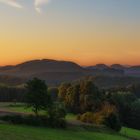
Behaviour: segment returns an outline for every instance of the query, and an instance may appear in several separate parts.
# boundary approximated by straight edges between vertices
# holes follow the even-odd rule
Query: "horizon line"
[[[103,62],[96,63],[88,65],[82,65],[79,63],[75,61],[66,59],[60,59],[46,58],[37,58],[35,59],[31,59],[25,60],[18,62],[17,62],[14,64],[10,64],[0,65],[0,67],[13,66],[14,66],[24,63],[32,61],[37,61],[37,60],[41,61],[44,60],[61,61],[72,62],[77,64],[82,67],[95,66],[101,64],[108,66],[115,65],[117,64],[120,65],[127,67],[136,66],[140,66],[140,64],[129,64],[115,63],[108,64]]]

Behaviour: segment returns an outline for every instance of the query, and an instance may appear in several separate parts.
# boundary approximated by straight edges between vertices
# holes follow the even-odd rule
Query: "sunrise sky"
[[[140,0],[50,0],[50,2],[45,3],[45,0],[38,1],[30,0],[0,0],[0,65],[15,64],[26,60],[48,58],[52,59],[65,60],[75,61],[81,65],[93,65],[97,63],[105,63],[107,64],[118,63],[131,65],[140,64]]]

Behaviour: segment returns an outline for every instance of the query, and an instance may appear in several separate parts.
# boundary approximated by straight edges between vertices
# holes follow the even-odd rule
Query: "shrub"
[[[76,117],[77,120],[80,120],[81,119],[81,115],[79,113]]]
[[[112,113],[107,117],[105,118],[105,122],[104,122],[106,126],[116,131],[120,131],[121,129],[121,125],[118,115],[114,113]]]
[[[103,102],[103,106],[100,111],[94,112],[96,113],[91,112],[87,112],[77,117],[80,121],[88,123],[92,123],[98,125],[103,124],[105,119],[106,118],[112,113],[116,113],[117,111],[115,107],[115,106],[108,104],[110,103],[105,102],[104,104]]]
[[[0,119],[6,121],[7,121],[11,123],[13,123],[22,124],[23,122],[22,116],[18,115],[13,115],[9,116],[11,115],[7,115],[5,116],[1,116]]]
[[[83,113],[85,114],[81,115],[80,119],[81,118],[80,120],[83,122],[88,123],[93,123],[93,118],[94,114],[91,112],[86,112],[88,113]]]
[[[116,113],[117,111],[116,106],[112,105],[107,102],[104,102],[101,109],[99,113],[105,117],[107,117],[112,113]]]
[[[32,115],[27,116],[13,115],[7,115],[5,116],[1,116],[0,119],[1,120],[15,124],[22,124],[34,126],[41,126],[46,127],[61,128],[66,128],[66,123],[64,119],[59,119],[49,118],[45,116],[37,116],[39,117]]]
[[[93,118],[93,123],[97,125],[101,125],[102,124],[104,120],[104,116],[101,114],[99,113],[101,112],[96,112],[98,113],[94,113],[93,117],[92,120]]]
[[[62,104],[58,103],[57,103],[53,105],[52,108],[49,109],[48,114],[50,118],[55,119],[64,119],[66,115],[66,111],[64,106]]]
[[[78,115],[77,118],[77,120],[79,120],[86,123],[92,123],[98,125],[102,124],[104,119],[104,116],[100,115],[97,111],[97,113],[89,112],[87,112],[81,115]]]
[[[49,125],[50,127],[57,128],[66,128],[66,121],[63,119],[49,119],[50,124]]]

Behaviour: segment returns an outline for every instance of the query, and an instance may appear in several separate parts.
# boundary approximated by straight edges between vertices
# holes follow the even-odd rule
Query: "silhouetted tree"
[[[47,86],[45,82],[46,81],[39,80],[41,79],[34,78],[34,79],[27,82],[26,85],[27,92],[26,99],[27,107],[31,107],[35,114],[38,115],[38,111],[42,110],[46,110],[47,108],[51,106],[52,102],[50,96],[47,91]]]
[[[96,111],[96,109],[98,109],[100,107],[101,101],[103,97],[103,95],[99,90],[93,83],[92,81],[82,81],[80,84],[80,104],[81,110],[82,112],[89,111]]]

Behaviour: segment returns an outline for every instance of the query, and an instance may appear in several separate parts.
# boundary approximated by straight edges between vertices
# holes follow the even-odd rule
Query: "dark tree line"
[[[45,82],[39,79],[35,78],[27,82],[25,88],[9,87],[0,87],[0,102],[26,102],[27,105],[32,108],[37,116],[40,110],[46,111],[51,117],[49,118],[53,119],[60,118],[65,116],[65,107],[67,112],[73,113],[77,115],[77,119],[84,122],[99,124],[104,124],[118,131],[119,131],[122,125],[134,128],[140,129],[140,98],[139,100],[140,86],[138,85],[131,85],[127,87],[121,87],[106,89],[101,89],[95,85],[92,81],[86,80],[82,80],[78,82],[72,83],[62,83],[58,88],[54,87],[48,88]]]
[[[124,92],[117,91],[119,92],[113,92],[108,94],[107,97],[108,101],[112,104],[116,106],[118,110],[120,119],[124,126],[132,127],[133,128],[140,129],[140,99],[137,98],[135,94],[127,91],[127,92],[122,91]]]
[[[22,115],[21,114],[17,115],[8,115],[0,116],[0,119],[14,124],[24,124],[29,125],[42,126],[55,127],[64,128],[66,127],[65,116],[66,114],[64,106],[63,106],[59,103],[57,103],[54,101],[52,99],[49,92],[48,93],[48,88],[45,82],[45,81],[36,78],[33,79],[28,81],[25,86],[26,92],[26,93],[24,97],[24,102],[27,108],[31,108],[34,113],[34,115],[30,114]],[[41,110],[41,114],[40,112]]]
[[[82,114],[78,116],[78,120],[79,119],[85,122],[93,122],[98,124],[100,123],[104,123],[109,126],[113,128],[114,127],[118,130],[119,130],[121,124],[125,126],[131,127],[133,128],[140,129],[140,99],[138,98],[140,94],[139,93],[140,87],[137,85],[132,85],[128,87],[120,87],[102,90],[95,86],[93,82],[88,80],[84,80],[77,83],[71,84],[65,83],[60,86],[59,89],[58,99],[59,99],[63,102],[66,107],[68,111],[77,114],[79,113]],[[113,124],[116,126],[112,126]]]
[[[2,86],[1,88],[0,86],[0,102],[24,102],[25,100],[25,98],[24,98],[26,94],[26,89],[25,88],[21,88],[13,87]]]

